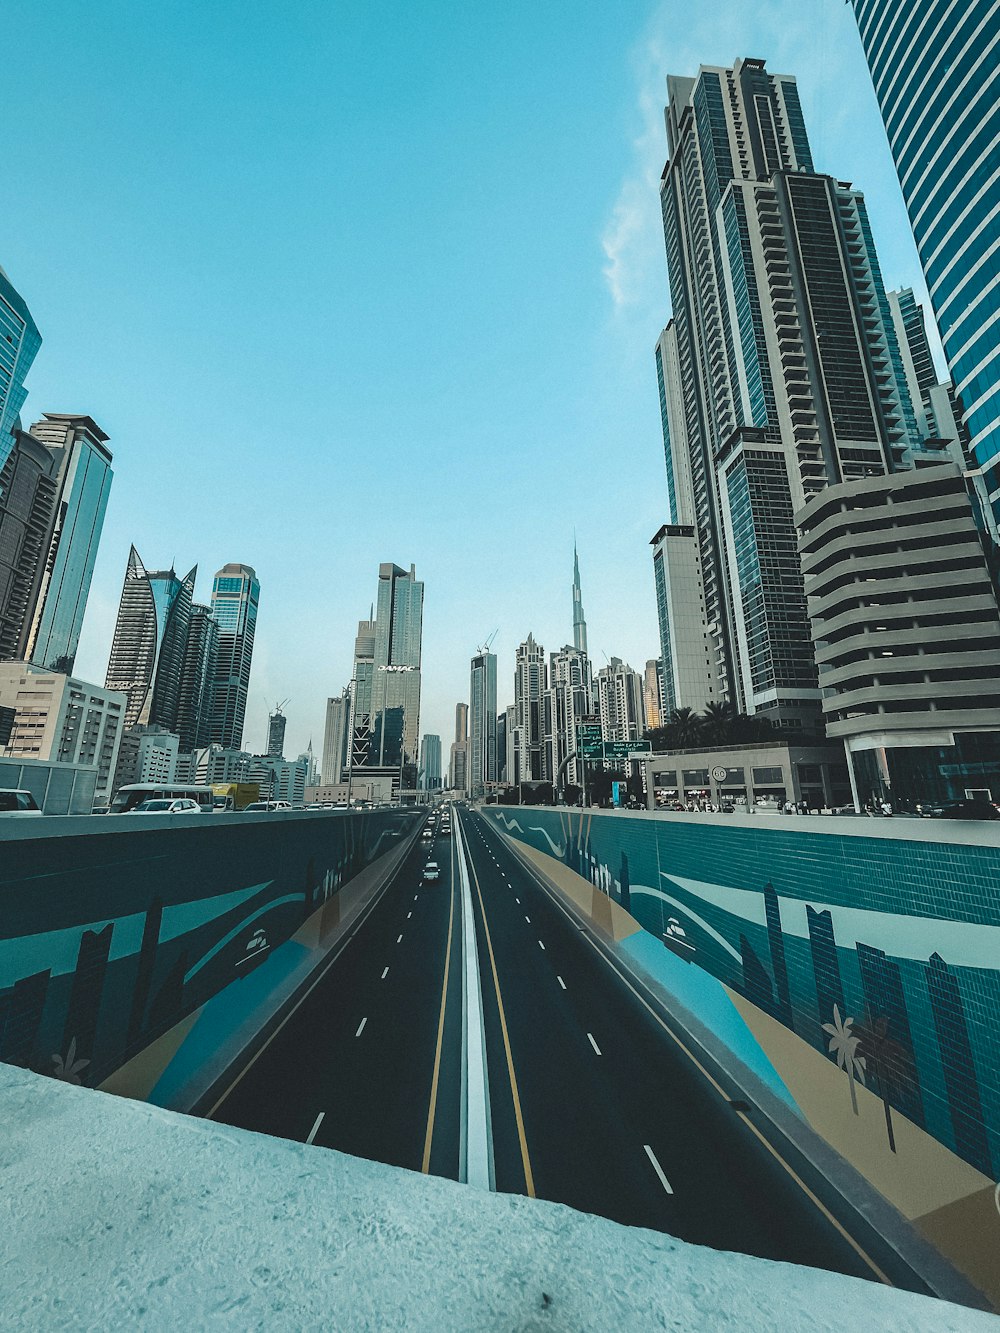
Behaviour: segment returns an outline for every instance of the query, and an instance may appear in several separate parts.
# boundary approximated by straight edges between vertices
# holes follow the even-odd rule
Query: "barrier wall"
[[[1000,1193],[994,1185],[1000,1157],[1000,825],[934,821],[605,813],[526,807],[487,807],[482,812],[510,835],[589,881],[633,919],[632,931],[616,929],[622,946],[757,1072],[770,1066],[804,1118],[1000,1305]]]
[[[142,1095],[150,1094],[198,1016],[224,995],[229,1033],[252,1008],[261,1006],[281,979],[301,969],[306,945],[296,946],[310,925],[337,918],[341,893],[353,878],[410,834],[423,817],[421,812],[295,812],[254,815],[235,814],[192,817],[98,816],[3,821],[0,838],[0,1060],[82,1084],[99,1086],[170,1033],[170,1050],[163,1051]],[[319,944],[326,932],[317,925],[310,943]],[[217,1024],[210,1045],[217,1046],[223,1029]],[[151,1099],[171,1104],[168,1090]]]

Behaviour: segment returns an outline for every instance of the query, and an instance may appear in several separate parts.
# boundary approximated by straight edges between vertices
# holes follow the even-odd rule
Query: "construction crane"
[[[492,643],[499,632],[499,626],[489,636],[483,645],[477,647],[476,652],[479,654],[484,654],[488,652]]]

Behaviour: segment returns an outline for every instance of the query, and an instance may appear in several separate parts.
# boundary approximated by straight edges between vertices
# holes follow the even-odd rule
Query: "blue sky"
[[[497,627],[500,706],[512,699],[513,649],[530,630],[548,651],[571,639],[572,537],[576,528],[592,656],[621,655],[638,669],[659,651],[648,541],[667,514],[652,345],[670,312],[656,184],[665,159],[664,77],[751,54],[798,78],[817,167],[865,189],[887,285],[920,284],[917,258],[850,9],[840,0],[779,0],[694,7],[686,0],[480,5],[450,0],[269,0],[137,5],[125,0],[0,0],[10,93],[5,100],[0,262],[33,311],[44,342],[28,381],[27,424],[43,411],[88,411],[110,435],[117,470],[76,670],[102,681],[130,541],[150,567],[199,565],[198,597],[208,600],[212,572],[231,559],[255,566],[263,588],[245,745],[263,747],[268,703],[288,697],[288,752],[321,743],[325,698],[349,680],[356,621],[369,610],[380,560],[415,566],[426,583],[422,728],[451,739],[455,701],[468,698],[469,655]]]

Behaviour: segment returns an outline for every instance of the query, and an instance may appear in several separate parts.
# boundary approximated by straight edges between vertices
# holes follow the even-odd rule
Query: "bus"
[[[142,801],[155,798],[188,798],[197,802],[203,813],[212,814],[214,797],[212,787],[188,784],[136,783],[122,786],[114,796],[108,814],[121,814],[131,810]]]

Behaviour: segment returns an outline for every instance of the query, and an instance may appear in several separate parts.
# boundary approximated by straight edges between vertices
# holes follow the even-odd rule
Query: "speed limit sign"
[[[723,781],[727,776],[727,768],[720,766],[716,766],[712,768],[711,773],[712,778],[717,782]]]

